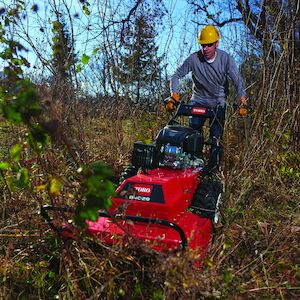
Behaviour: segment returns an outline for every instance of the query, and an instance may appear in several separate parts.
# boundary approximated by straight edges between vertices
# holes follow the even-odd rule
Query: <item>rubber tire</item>
[[[132,165],[131,165],[127,167],[126,167],[122,173],[121,173],[119,181],[120,184],[126,179],[136,175],[138,170],[139,169]]]
[[[211,219],[213,221],[215,216],[217,201],[219,196],[223,190],[222,185],[220,181],[214,177],[209,177],[204,179],[199,185],[195,192],[192,203],[192,207],[196,213],[202,217]]]

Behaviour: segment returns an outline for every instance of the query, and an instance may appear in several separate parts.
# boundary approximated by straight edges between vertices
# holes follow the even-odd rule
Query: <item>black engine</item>
[[[137,167],[154,168],[161,166],[167,166],[176,169],[190,167],[198,167],[203,165],[203,160],[201,159],[204,142],[203,136],[201,134],[189,127],[178,125],[168,125],[160,130],[154,143],[150,144],[146,144],[141,142],[135,142],[132,159],[132,164]]]

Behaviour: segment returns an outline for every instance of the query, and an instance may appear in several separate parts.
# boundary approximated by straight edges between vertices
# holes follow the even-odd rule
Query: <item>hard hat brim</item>
[[[201,44],[209,44],[217,42],[220,38],[220,37],[217,39],[205,39],[207,40],[203,39],[203,40],[198,39],[198,43]]]

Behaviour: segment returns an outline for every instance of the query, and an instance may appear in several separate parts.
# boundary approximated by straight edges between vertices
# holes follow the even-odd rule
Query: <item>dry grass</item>
[[[64,184],[64,189],[61,194],[50,199],[47,193],[39,192],[32,194],[22,191],[11,194],[1,185],[4,200],[1,204],[1,266],[0,271],[2,282],[0,293],[1,297],[8,299],[24,298],[29,299],[52,299],[57,295],[61,299],[184,299],[188,297],[193,299],[295,299],[300,296],[299,241],[300,226],[299,211],[299,182],[298,178],[282,173],[281,166],[276,160],[277,155],[282,151],[284,140],[276,144],[254,131],[249,131],[249,124],[245,124],[244,131],[234,129],[240,121],[234,114],[229,119],[225,142],[225,156],[222,177],[226,184],[222,225],[217,228],[216,239],[203,266],[199,269],[193,269],[192,264],[195,254],[191,252],[171,255],[157,254],[133,242],[130,249],[122,247],[108,248],[96,241],[88,240],[63,242],[55,237],[37,214],[38,204],[53,203],[58,204],[75,203],[77,184],[76,169],[81,161],[93,161],[103,159],[113,166],[116,176],[129,161],[133,141],[140,139],[148,140],[153,138],[166,119],[159,114],[142,113],[138,110],[127,115],[106,117],[104,110],[99,116],[88,117],[70,124],[75,127],[71,137],[69,127],[63,125],[58,131],[63,142],[54,145],[45,152],[34,172],[34,185],[42,184],[47,176],[57,176]],[[81,138],[85,143],[84,147],[78,146]],[[12,139],[6,139],[8,145]],[[7,137],[7,132],[1,134]]]
[[[52,142],[38,157],[26,146],[19,164],[28,168],[31,174],[31,185],[35,188],[30,192],[23,189],[10,193],[4,180],[0,182],[1,201],[0,206],[0,261],[0,298],[8,299],[133,299],[300,299],[299,235],[300,231],[300,206],[299,104],[297,90],[291,96],[279,83],[287,84],[285,71],[276,64],[261,71],[261,84],[251,94],[257,95],[249,118],[241,119],[229,109],[224,142],[224,156],[221,177],[225,185],[222,223],[217,228],[215,241],[201,269],[192,268],[195,254],[190,251],[169,255],[155,253],[132,240],[130,248],[122,246],[110,248],[88,238],[71,241],[59,240],[41,219],[37,212],[40,205],[50,203],[56,205],[77,205],[80,189],[80,175],[77,171],[80,166],[101,159],[113,167],[116,180],[122,170],[129,162],[133,142],[137,140],[149,141],[154,139],[157,132],[166,122],[167,116],[160,110],[155,113],[144,112],[127,104],[120,99],[95,105],[75,102],[69,107],[62,105],[58,99],[54,105],[46,101],[43,119],[52,138]],[[24,146],[24,128],[15,128],[1,120],[1,157],[7,158],[9,149],[16,141]],[[58,179],[63,185],[62,191],[55,195],[49,193],[49,186],[43,186],[53,178]],[[60,215],[55,215],[58,222],[67,220]]]

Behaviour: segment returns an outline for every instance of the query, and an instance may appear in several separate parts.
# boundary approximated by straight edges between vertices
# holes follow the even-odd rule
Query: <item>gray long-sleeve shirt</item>
[[[215,107],[218,105],[224,106],[226,97],[228,92],[228,77],[231,78],[236,88],[238,96],[246,96],[243,80],[239,72],[236,64],[233,58],[229,54],[224,51],[217,49],[217,54],[214,61],[210,63],[206,61],[201,52],[192,53],[177,69],[171,78],[170,85],[171,92],[175,92],[178,93],[179,80],[192,71],[193,87],[193,94],[191,100],[205,106],[211,107]]]

